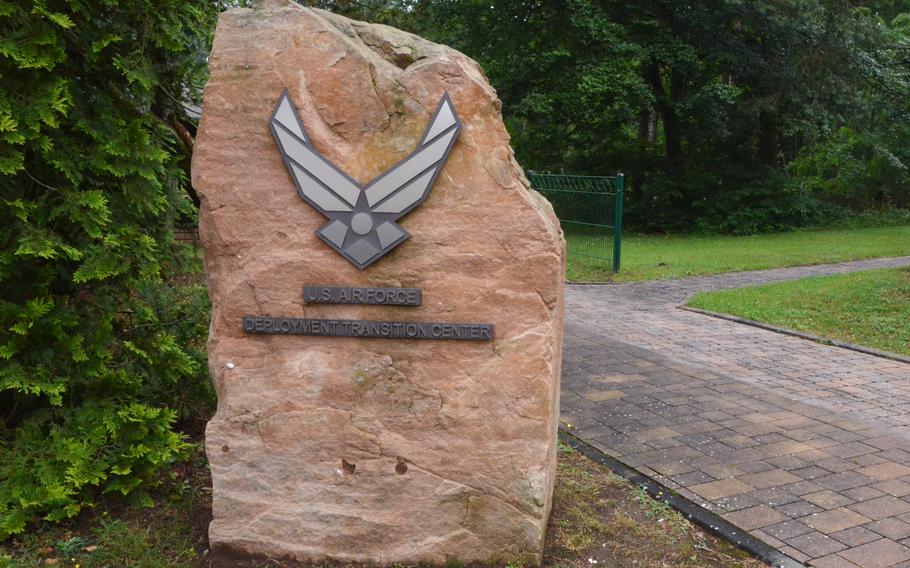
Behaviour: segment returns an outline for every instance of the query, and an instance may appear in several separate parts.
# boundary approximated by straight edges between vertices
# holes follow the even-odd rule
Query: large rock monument
[[[460,561],[505,562],[516,559],[539,563],[554,481],[563,309],[564,240],[550,205],[532,190],[513,157],[496,94],[475,62],[451,49],[389,27],[361,23],[285,1],[272,0],[225,12],[218,22],[193,165],[193,183],[201,195],[200,232],[213,311],[208,349],[210,370],[218,395],[218,408],[205,433],[213,480],[212,552],[221,557],[251,556],[303,560],[333,559],[377,564]]]

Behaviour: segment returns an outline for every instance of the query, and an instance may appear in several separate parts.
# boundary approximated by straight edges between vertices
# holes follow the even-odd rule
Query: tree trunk
[[[664,126],[668,160],[671,165],[677,165],[681,164],[683,160],[681,140],[681,131],[678,118],[675,112],[675,103],[681,98],[683,88],[682,79],[679,73],[671,69],[670,76],[670,101],[668,105],[668,113],[665,119]]]
[[[681,134],[672,99],[676,99],[681,95],[682,81],[677,73],[671,71],[670,94],[666,92],[661,78],[660,71],[656,63],[652,62],[648,67],[646,73],[646,80],[655,98],[655,106],[662,119],[664,129],[665,149],[667,162],[671,165],[681,165],[682,158]]]
[[[657,115],[652,108],[648,107],[640,110],[638,118],[638,140],[641,145],[654,144],[657,140],[657,135],[658,119]]]
[[[651,140],[650,139],[651,111],[647,108],[643,108],[639,111],[638,120],[638,140],[639,144],[644,145]]]
[[[771,167],[776,167],[777,163],[778,149],[778,133],[777,114],[776,109],[770,109],[762,108],[759,112],[759,135],[758,154],[759,162],[763,165]]]

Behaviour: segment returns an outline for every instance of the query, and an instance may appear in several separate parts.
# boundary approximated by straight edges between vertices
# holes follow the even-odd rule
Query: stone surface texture
[[[200,232],[213,311],[208,349],[210,370],[218,395],[218,409],[206,430],[206,450],[212,469],[214,497],[210,539],[214,553],[307,560],[325,558],[383,564],[413,562],[539,560],[554,480],[562,336],[564,241],[551,207],[532,190],[514,159],[496,95],[476,63],[456,51],[388,27],[356,22],[325,12],[275,0],[225,12],[218,22],[193,165],[193,183],[201,195]],[[355,179],[365,183],[413,151],[444,91],[449,92],[464,128],[427,201],[400,221],[413,237],[365,271],[359,270],[313,235],[325,219],[298,197],[269,128],[269,116],[286,87],[317,149]],[[494,341],[421,341],[242,334],[241,319],[244,315],[494,323]],[[304,304],[303,285],[421,287],[422,307]]]

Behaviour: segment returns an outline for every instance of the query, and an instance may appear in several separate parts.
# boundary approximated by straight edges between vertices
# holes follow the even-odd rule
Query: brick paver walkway
[[[623,285],[570,286],[568,292],[561,417],[577,436],[667,485],[794,558],[820,568],[910,568],[910,365],[677,309],[695,291],[745,286],[802,277],[910,264],[909,257]]]

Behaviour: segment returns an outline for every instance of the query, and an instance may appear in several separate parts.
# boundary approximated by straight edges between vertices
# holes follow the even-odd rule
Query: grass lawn
[[[910,267],[803,279],[755,287],[702,293],[697,295],[689,302],[690,306],[734,315],[762,322],[904,355],[910,355]]]
[[[568,259],[567,278],[571,281],[638,281],[737,271],[827,263],[869,258],[910,255],[910,226],[891,226],[875,228],[858,228],[780,233],[751,236],[626,236],[623,241],[621,272],[617,275],[611,273],[611,261],[572,256]],[[568,234],[569,246],[586,239],[583,235]]]
[[[759,568],[765,565],[726,542],[708,535],[692,525],[680,515],[602,467],[570,449],[561,446],[554,506],[546,541],[544,566],[552,568],[610,567]],[[154,508],[139,510],[103,505],[67,524],[42,526],[0,545],[0,567],[18,568],[50,566],[90,568],[111,567],[174,568],[209,566],[206,535],[210,514],[210,481],[201,448],[192,461],[175,470],[175,476],[166,480]],[[237,568],[301,566],[283,562],[250,562],[231,565]]]

